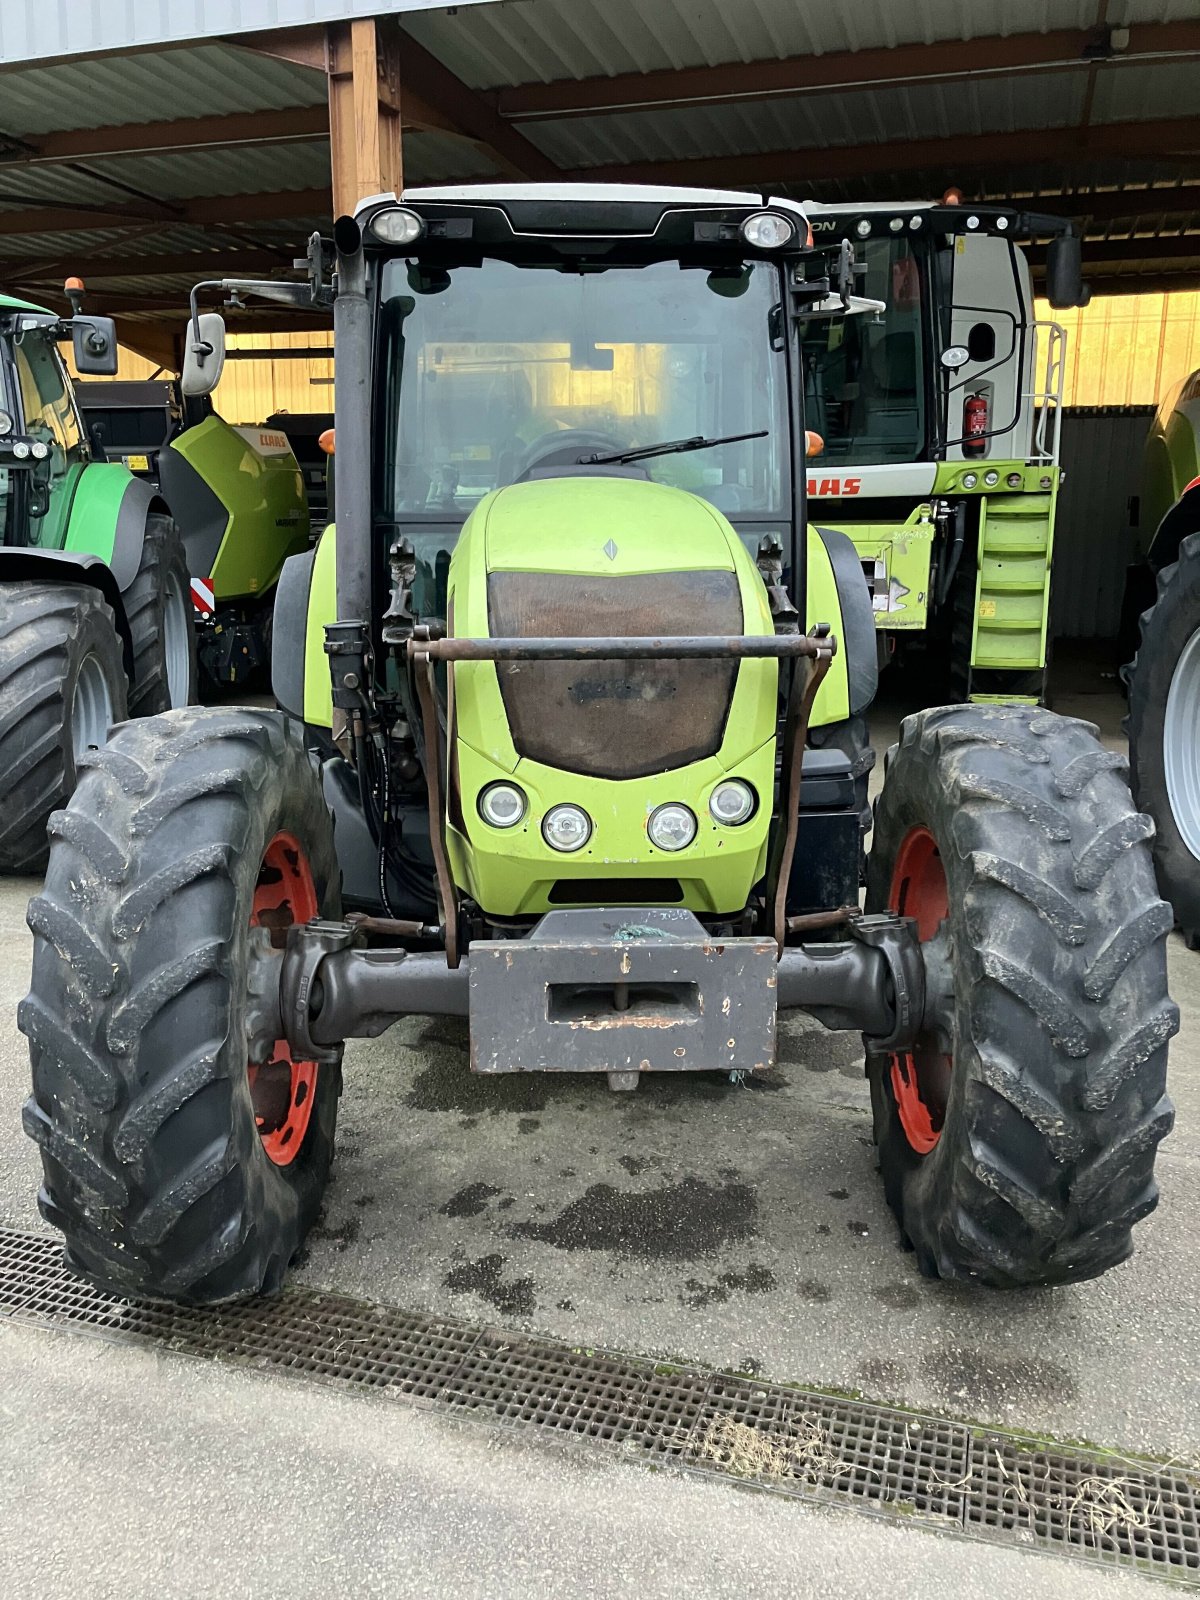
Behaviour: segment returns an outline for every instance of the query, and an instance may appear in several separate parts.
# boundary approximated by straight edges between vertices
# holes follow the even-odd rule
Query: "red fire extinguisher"
[[[968,396],[964,404],[963,421],[964,440],[962,446],[964,455],[971,456],[983,455],[985,448],[985,437],[988,431],[988,402],[983,393],[977,392]]]

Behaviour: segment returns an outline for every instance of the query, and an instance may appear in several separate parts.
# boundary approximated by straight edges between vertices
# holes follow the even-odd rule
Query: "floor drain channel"
[[[413,1399],[507,1424],[524,1424],[624,1447],[625,1456],[729,1476],[793,1495],[856,1508],[1007,1544],[1019,1543],[1200,1585],[1200,1475],[1170,1465],[1073,1450],[963,1423],[729,1374],[688,1370],[409,1313],[387,1306],[307,1290],[211,1311],[121,1301],[88,1286],[66,1269],[58,1241],[0,1229],[0,1317],[169,1346],[176,1351]]]

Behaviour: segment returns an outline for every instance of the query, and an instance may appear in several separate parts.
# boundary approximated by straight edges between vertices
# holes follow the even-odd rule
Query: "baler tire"
[[[1166,779],[1167,704],[1184,654],[1193,665],[1200,625],[1200,534],[1199,530],[1182,539],[1177,560],[1158,573],[1156,603],[1141,616],[1139,648],[1129,672],[1129,710],[1126,726],[1130,748],[1131,783],[1137,804],[1152,817],[1156,828],[1153,852],[1161,893],[1170,903],[1189,948],[1200,949],[1200,860],[1183,837]],[[1192,739],[1189,753],[1196,766],[1196,787],[1200,790],[1200,744]],[[1183,824],[1195,835],[1200,828],[1200,817],[1192,816]]]
[[[197,649],[190,590],[190,580],[184,543],[172,518],[153,512],[148,516],[138,572],[123,597],[132,641],[134,673],[129,692],[129,715],[147,716],[195,703],[198,689]],[[179,663],[173,692],[169,672],[169,651],[186,647],[186,658]],[[183,638],[171,647],[168,636],[172,627],[179,628],[181,617],[171,615],[172,608],[182,608]]]
[[[113,612],[98,590],[88,585],[53,582],[24,581],[0,584],[0,827],[0,873],[33,875],[44,869],[49,849],[45,828],[52,812],[67,801],[77,781],[71,711],[84,662],[91,659],[107,687],[114,722],[126,717],[126,675]]]
[[[1152,824],[1132,806],[1120,756],[1103,749],[1090,725],[1033,708],[972,706],[929,710],[904,720],[899,745],[889,753],[868,872],[867,909],[923,913],[949,935],[946,968],[952,995],[943,1032],[918,1041],[911,1056],[868,1053],[875,1139],[886,1195],[923,1273],[1007,1287],[1054,1284],[1097,1276],[1130,1254],[1132,1226],[1155,1207],[1154,1152],[1174,1121],[1166,1084],[1167,1041],[1178,1029],[1178,1011],[1167,993],[1165,942],[1172,916],[1156,893],[1149,846]],[[945,896],[917,890],[929,879],[895,870],[925,835],[935,848]],[[914,1103],[912,1083],[933,1067]]]
[[[65,1234],[67,1263],[91,1281],[116,1294],[210,1304],[277,1288],[318,1213],[332,1160],[341,1064],[317,1066],[303,1096],[291,1088],[281,1118],[267,1127],[251,1094],[246,1019],[250,917],[260,912],[264,884],[280,884],[274,918],[257,924],[275,929],[307,915],[339,916],[340,888],[330,816],[297,726],[279,713],[214,708],[185,710],[128,722],[89,761],[70,805],[51,819],[52,845],[44,889],[30,904],[28,920],[35,937],[31,990],[19,1008],[18,1025],[30,1041],[33,1089],[22,1122],[43,1153],[42,1215]],[[268,1136],[294,1119],[298,1138],[282,1156],[268,1154]],[[265,863],[282,851],[293,879]]]

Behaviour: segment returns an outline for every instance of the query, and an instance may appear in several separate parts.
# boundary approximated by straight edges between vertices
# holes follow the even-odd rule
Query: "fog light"
[[[569,804],[554,806],[543,819],[542,832],[547,843],[556,850],[568,853],[577,851],[583,847],[591,836],[592,826],[590,818],[582,808]]]
[[[746,821],[755,809],[755,792],[744,782],[735,779],[724,781],[715,787],[709,799],[710,814],[716,822],[729,826],[735,826]]]
[[[974,472],[965,472],[961,480],[962,486],[967,489],[973,489],[978,482],[978,475]]]
[[[407,245],[419,238],[424,231],[424,222],[417,214],[404,208],[392,208],[376,214],[369,223],[370,230],[379,240],[392,245]]]
[[[993,469],[986,472],[984,476],[984,484],[988,487],[995,487],[999,482],[999,472]]]
[[[677,803],[670,803],[657,807],[651,814],[648,821],[648,832],[651,842],[660,849],[671,852],[683,850],[694,841],[697,831],[697,822],[695,816],[687,806]]]
[[[746,218],[741,226],[741,234],[748,245],[760,249],[777,249],[787,244],[793,235],[794,229],[788,219],[775,213],[763,212]]]
[[[30,454],[30,445],[24,441],[18,441],[13,444],[12,450],[13,456],[17,459],[23,460],[28,458]]]
[[[517,786],[501,782],[489,785],[479,794],[478,809],[484,821],[497,828],[509,828],[518,824],[524,817],[527,803],[524,793]]]
[[[38,460],[43,460],[47,458],[49,454],[49,448],[45,442],[41,441],[34,441],[29,449],[33,459]]]

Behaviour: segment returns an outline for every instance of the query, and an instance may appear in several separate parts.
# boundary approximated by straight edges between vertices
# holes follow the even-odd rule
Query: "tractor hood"
[[[732,573],[741,542],[725,518],[706,502],[681,490],[625,474],[582,477],[574,473],[505,487],[480,505],[465,527],[463,543],[473,543],[477,518],[482,520],[483,558],[488,572],[524,572],[600,578],[707,570]],[[662,632],[677,632],[667,617],[663,618]]]

